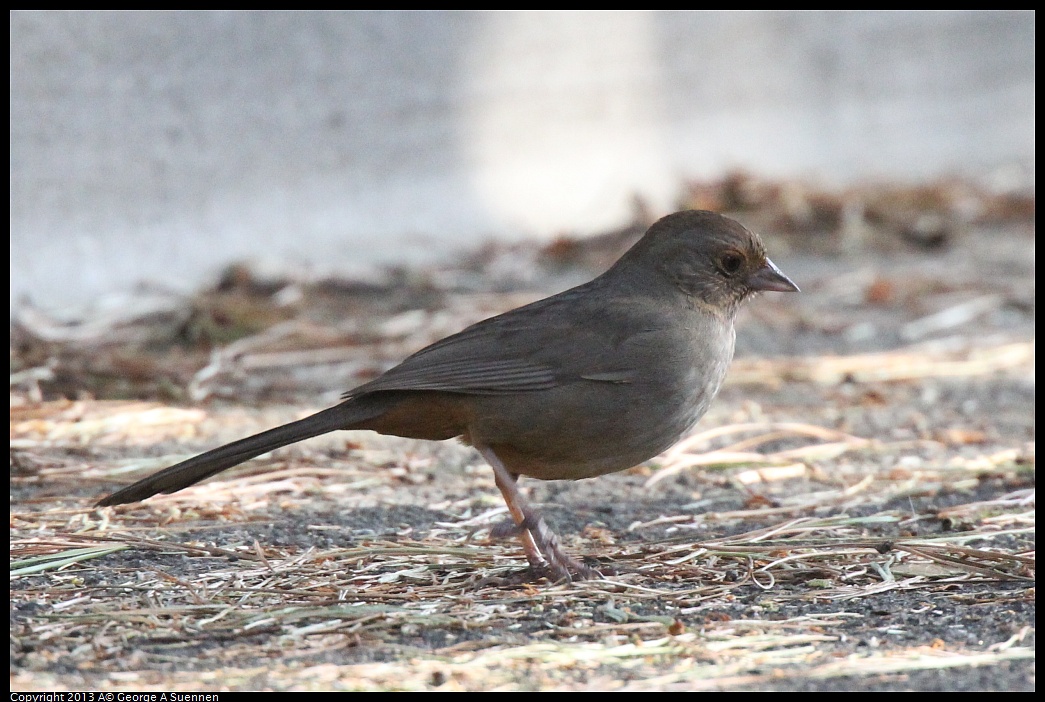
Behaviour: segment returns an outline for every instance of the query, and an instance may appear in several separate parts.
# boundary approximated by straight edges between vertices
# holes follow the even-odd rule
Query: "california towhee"
[[[276,448],[336,430],[368,429],[384,434],[432,440],[461,437],[490,463],[532,567],[546,562],[558,579],[596,574],[563,552],[554,533],[520,493],[515,483],[521,474],[544,480],[588,478],[632,467],[662,452],[684,436],[705,413],[719,389],[734,352],[734,320],[741,302],[757,291],[795,291],[799,289],[767,258],[760,238],[735,221],[708,211],[682,211],[662,218],[606,272],[586,284],[480,322],[423,349],[379,377],[346,393],[342,403],[299,420],[215,449],[158,472],[99,501],[99,507],[128,503],[181,489]]]

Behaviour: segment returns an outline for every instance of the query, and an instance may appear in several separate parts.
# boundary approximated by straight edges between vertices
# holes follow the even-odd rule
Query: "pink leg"
[[[539,513],[530,506],[520,492],[516,484],[517,476],[508,471],[493,451],[487,446],[475,445],[475,447],[493,468],[495,476],[495,481],[503,496],[513,519],[520,529],[520,538],[530,565],[536,569],[544,560],[557,578],[569,580],[599,577],[599,573],[570,557],[561,547],[558,538]]]

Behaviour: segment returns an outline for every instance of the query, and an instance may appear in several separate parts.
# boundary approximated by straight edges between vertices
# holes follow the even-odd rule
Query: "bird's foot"
[[[518,525],[531,539],[523,539],[525,548],[530,541],[538,553],[531,554],[527,547],[527,556],[532,568],[538,571],[543,567],[547,567],[557,581],[562,580],[569,582],[576,580],[597,579],[602,577],[600,572],[583,564],[569,555],[562,547],[557,536],[539,514],[527,509],[523,522]],[[539,553],[542,564],[536,557]]]
[[[556,581],[564,580],[569,581],[601,578],[600,572],[585,565],[568,554],[561,545],[558,538],[541,516],[528,509],[523,523],[518,524],[510,520],[501,521],[491,529],[491,537],[498,539],[516,536],[520,538],[531,569],[540,576]]]

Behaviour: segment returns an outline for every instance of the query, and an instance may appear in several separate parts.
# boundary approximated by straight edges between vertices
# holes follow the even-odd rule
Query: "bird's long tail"
[[[109,506],[139,501],[159,493],[173,493],[250,459],[280,447],[340,429],[348,428],[354,420],[358,421],[361,417],[351,417],[354,413],[348,410],[346,402],[307,417],[217,448],[167,468],[118,491],[99,501],[96,506]]]

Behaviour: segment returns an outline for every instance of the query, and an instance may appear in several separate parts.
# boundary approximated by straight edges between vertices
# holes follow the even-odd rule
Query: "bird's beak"
[[[772,261],[767,258],[764,265],[749,276],[747,282],[751,290],[758,291],[799,292],[799,287],[786,276],[779,269]]]

